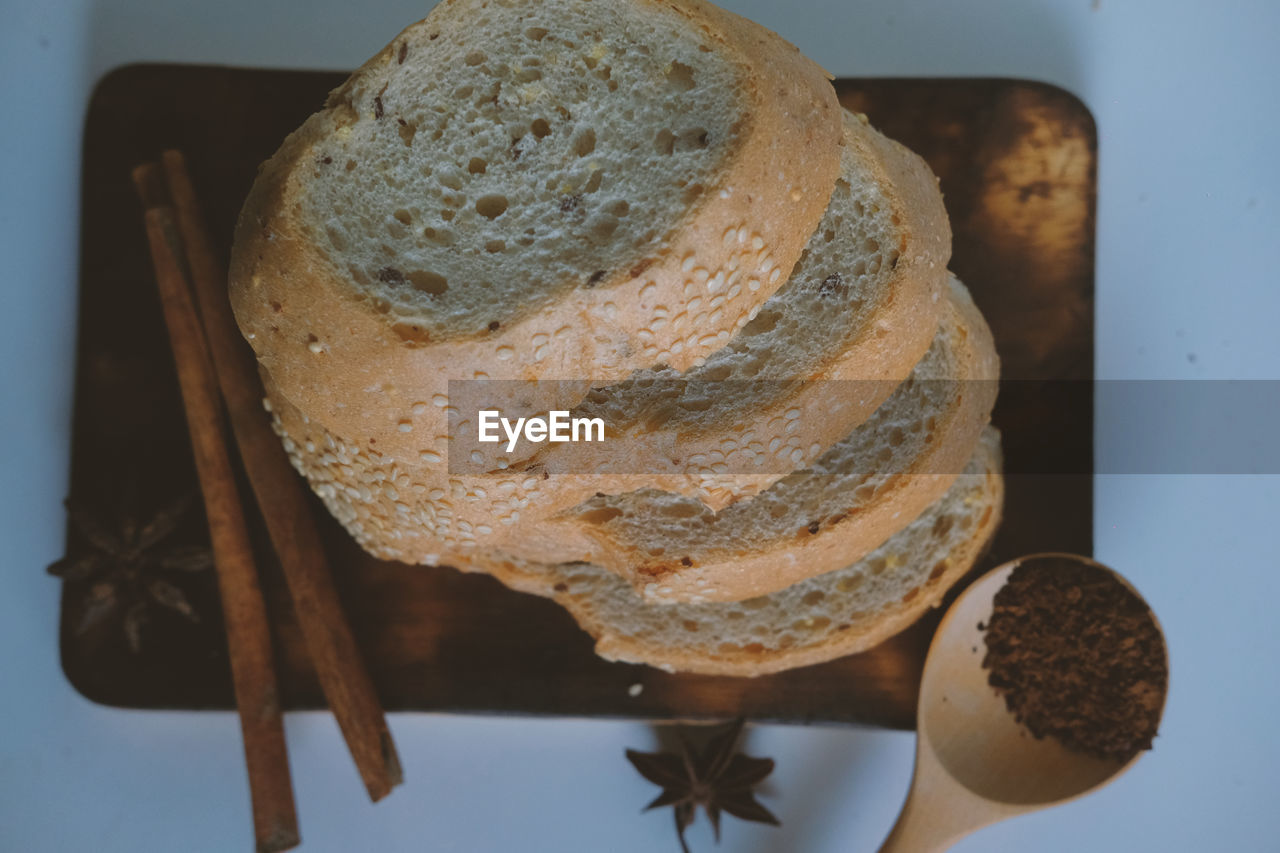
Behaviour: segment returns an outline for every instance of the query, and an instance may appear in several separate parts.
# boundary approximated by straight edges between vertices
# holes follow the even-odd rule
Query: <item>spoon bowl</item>
[[[986,650],[982,629],[992,615],[994,598],[1016,567],[1026,564],[1076,562],[1105,570],[1141,599],[1136,590],[1116,572],[1088,558],[1069,554],[1047,553],[1020,558],[988,572],[967,588],[948,610],[931,641],[923,673],[917,712],[918,739],[915,769],[911,790],[899,819],[880,853],[944,850],[960,838],[990,823],[1075,799],[1114,780],[1140,759],[1141,751],[1127,761],[1105,760],[1069,750],[1052,737],[1037,739],[1013,718],[1003,699],[988,683],[988,672],[982,665]],[[1163,640],[1163,633],[1153,614],[1152,619]]]

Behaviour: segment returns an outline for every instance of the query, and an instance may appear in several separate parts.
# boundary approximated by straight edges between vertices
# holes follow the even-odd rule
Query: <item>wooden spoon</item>
[[[982,662],[985,652],[983,633],[976,627],[991,617],[994,597],[1016,566],[1034,561],[1074,561],[1107,570],[1137,595],[1137,591],[1113,570],[1084,557],[1068,554],[1039,554],[1021,558],[992,570],[968,587],[946,613],[931,643],[923,673],[917,713],[918,738],[913,782],[900,816],[879,853],[923,853],[946,850],[960,838],[991,823],[1072,800],[1105,785],[1133,765],[1142,753],[1125,762],[1104,760],[1069,751],[1053,738],[1035,739],[1015,719],[988,681]]]

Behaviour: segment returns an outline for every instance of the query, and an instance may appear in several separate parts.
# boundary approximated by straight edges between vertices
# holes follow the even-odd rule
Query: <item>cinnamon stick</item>
[[[206,344],[185,277],[180,239],[171,209],[161,206],[146,210],[146,228],[165,320],[174,357],[209,527],[222,604],[233,681],[247,764],[257,850],[261,853],[291,849],[300,842],[272,653],[267,613],[222,428],[222,410]],[[155,183],[155,174],[140,166],[133,176],[145,203]]]
[[[381,704],[346,618],[320,540],[306,492],[262,410],[262,391],[255,357],[238,330],[228,301],[225,274],[213,249],[182,153],[168,150],[163,155],[164,171],[176,214],[207,339],[238,447],[293,599],[295,610],[317,678],[342,732],[371,800],[378,801],[404,780],[400,764]]]

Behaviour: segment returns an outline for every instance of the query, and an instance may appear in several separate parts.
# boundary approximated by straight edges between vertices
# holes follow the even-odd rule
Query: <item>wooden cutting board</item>
[[[1092,552],[1093,281],[1096,139],[1092,117],[1077,99],[1054,87],[1022,81],[978,79],[850,80],[836,81],[842,102],[926,158],[941,180],[954,231],[953,269],[966,281],[993,328],[1006,376],[994,419],[1004,432],[1009,472],[1006,520],[980,569],[1026,552],[1049,550]],[[99,83],[89,108],[84,137],[80,312],[70,494],[102,513],[146,514],[196,488],[180,402],[129,173],[133,166],[172,146],[185,151],[217,243],[226,251],[235,217],[260,163],[344,79],[342,74],[146,64],[117,70]],[[871,651],[833,662],[752,680],[668,674],[644,666],[609,663],[593,656],[590,639],[549,601],[514,593],[487,577],[375,561],[355,546],[317,503],[316,510],[351,621],[387,709],[679,719],[743,717],[764,721],[856,723],[910,728],[924,653],[938,614]],[[142,651],[130,651],[118,615],[79,632],[87,592],[82,583],[65,585],[61,637],[62,665],[73,686],[94,701],[130,708],[232,708],[233,702],[214,579],[207,573],[177,578],[201,619],[193,624],[158,606],[141,628]],[[283,581],[259,524],[254,528],[274,630],[286,708],[314,708],[323,703]],[[199,542],[204,534],[201,513],[193,508],[172,542]]]

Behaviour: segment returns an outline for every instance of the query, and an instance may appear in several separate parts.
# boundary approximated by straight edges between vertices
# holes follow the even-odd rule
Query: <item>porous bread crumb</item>
[[[388,313],[405,338],[422,343],[477,334],[565,297],[566,290],[590,287],[594,270],[611,275],[658,249],[672,227],[684,222],[738,145],[742,103],[733,96],[742,74],[708,37],[672,15],[622,14],[616,4],[548,1],[518,11],[488,10],[446,39],[404,43],[406,52],[429,51],[426,62],[416,57],[385,74],[377,91],[357,85],[335,93],[335,100],[358,117],[347,134],[330,136],[316,144],[314,171],[301,199],[301,220],[315,225],[312,237],[350,277],[361,296]],[[757,239],[751,250],[764,251],[764,239]]]

